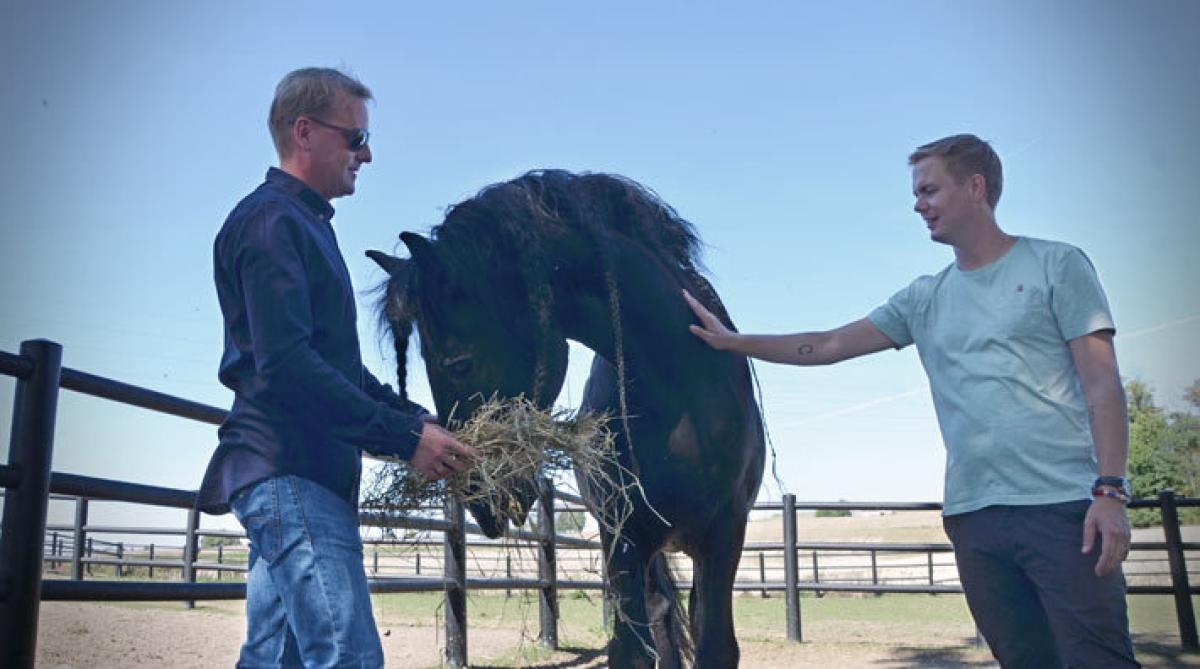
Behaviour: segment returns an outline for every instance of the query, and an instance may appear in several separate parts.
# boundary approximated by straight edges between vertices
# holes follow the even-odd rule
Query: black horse
[[[715,291],[697,269],[699,241],[691,225],[652,193],[631,180],[612,175],[538,171],[488,187],[450,210],[428,239],[410,232],[400,235],[412,259],[400,259],[374,251],[367,253],[390,274],[382,308],[395,337],[401,389],[405,382],[405,350],[415,322],[438,414],[465,417],[485,398],[525,396],[544,406],[553,402],[565,379],[568,338],[580,342],[596,353],[580,410],[612,414],[620,463],[637,476],[643,491],[632,495],[632,512],[617,535],[603,531],[607,581],[617,600],[617,617],[608,653],[614,667],[680,666],[731,667],[740,659],[732,617],[732,587],[743,544],[746,521],[760,484],[765,456],[764,435],[747,360],[708,348],[686,330],[693,318],[680,293],[686,289],[733,327]],[[663,552],[681,550],[693,558],[693,584],[685,625]],[[472,508],[484,531],[498,536],[511,521],[520,524],[533,494],[512,517]],[[600,508],[600,501],[616,499],[609,491],[588,489],[580,476],[582,494],[597,517],[613,518],[614,509]]]

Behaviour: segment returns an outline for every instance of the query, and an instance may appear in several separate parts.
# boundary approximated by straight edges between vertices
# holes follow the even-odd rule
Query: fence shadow
[[[996,663],[987,652],[985,647],[981,647],[979,651],[974,652],[960,648],[906,648],[897,650],[890,658],[876,662],[881,667],[918,667],[932,669],[957,669],[975,667],[997,667]],[[964,638],[963,645],[974,644],[974,638]]]
[[[1177,644],[1171,645],[1155,640],[1147,640],[1145,635],[1138,635],[1134,634],[1133,639],[1135,654],[1138,660],[1151,666],[1185,668],[1200,668],[1200,653],[1183,651]]]
[[[565,654],[573,656],[567,659],[552,663],[540,663],[525,665],[542,669],[580,669],[606,666],[604,663],[607,657],[607,652],[605,648],[597,649],[580,647],[560,646],[555,652],[559,654]],[[502,669],[503,665],[470,664],[473,669]]]

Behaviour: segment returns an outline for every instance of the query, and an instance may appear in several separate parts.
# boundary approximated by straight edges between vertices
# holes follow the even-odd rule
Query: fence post
[[[183,560],[183,580],[188,583],[196,583],[195,563],[197,559],[197,531],[200,519],[200,513],[197,509],[193,508],[188,511]],[[193,609],[195,605],[195,600],[189,600],[185,602],[186,609]]]
[[[935,582],[933,555],[933,551],[929,550],[927,554],[928,576],[929,585],[931,589]],[[936,596],[936,592],[929,592],[930,596]]]
[[[554,485],[547,479],[541,479],[539,483],[539,533],[541,537],[539,541],[538,564],[539,579],[543,584],[539,589],[539,612],[540,630],[539,641],[545,647],[558,650],[558,609],[557,586],[556,543],[554,511]]]
[[[90,559],[94,557],[94,541],[92,536],[88,536],[86,540],[86,557]],[[86,565],[86,569],[87,575],[91,576],[93,572],[92,564],[89,560]]]
[[[766,577],[765,560],[764,551],[759,550],[758,555],[759,571],[760,581],[764,586],[760,593],[760,597],[764,599],[769,597],[766,587],[765,589]]]
[[[819,559],[817,550],[813,550],[811,559],[813,575],[813,580],[815,584],[819,584],[820,581],[819,576]],[[815,590],[815,596],[819,598],[823,597],[823,591],[819,590]]]
[[[505,574],[507,579],[510,580],[513,578],[511,553],[505,552]],[[511,588],[506,588],[505,591],[506,598],[511,597],[512,592]]]
[[[795,498],[793,494],[784,494],[783,500],[784,546],[785,600],[787,636],[790,641],[802,642],[801,628],[801,616],[798,585],[797,536]]]
[[[453,528],[444,532],[444,592],[446,623],[446,663],[452,667],[458,668],[467,666],[466,570],[465,519],[463,507],[453,495],[446,494],[444,508],[445,519],[453,524]]]
[[[603,543],[600,550],[599,567],[602,585],[602,627],[607,635],[611,635],[615,628],[615,616],[613,608],[613,602],[615,594],[610,586],[610,580],[607,568],[607,551]]]
[[[151,543],[148,549],[148,561],[151,563],[148,567],[148,578],[153,580],[154,574],[154,569],[153,562],[155,558],[155,545]]]
[[[0,601],[0,646],[14,667],[33,667],[36,654],[38,618],[41,595],[44,543],[54,434],[62,355],[62,345],[44,340],[29,340],[21,343],[20,355],[30,360],[33,366],[28,378],[17,378],[11,426],[8,465],[17,471],[18,481],[15,488],[5,489],[0,541],[0,576],[5,594]]]
[[[124,576],[123,564],[124,556],[124,542],[118,542],[116,548],[116,553],[117,563],[115,567],[115,574],[118,579]]]
[[[871,548],[870,555],[871,562],[872,584],[875,585],[879,585],[878,570],[877,550]],[[883,594],[877,590],[874,594],[877,598]]]
[[[1175,600],[1177,617],[1183,649],[1192,652],[1200,650],[1200,641],[1197,636],[1196,622],[1190,592],[1185,553],[1184,553],[1174,492],[1168,489],[1160,491],[1159,497],[1168,557]]]

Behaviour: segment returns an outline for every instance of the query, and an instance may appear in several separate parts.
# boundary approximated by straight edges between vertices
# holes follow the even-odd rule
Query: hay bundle
[[[521,493],[531,491],[533,482],[572,468],[593,490],[608,490],[620,499],[602,500],[606,517],[599,520],[605,528],[618,533],[632,506],[629,502],[629,490],[638,485],[635,476],[618,463],[613,433],[607,428],[608,416],[592,414],[572,415],[568,411],[539,409],[531,400],[521,397],[501,400],[493,398],[481,406],[469,420],[457,425],[451,422],[451,430],[460,441],[470,445],[483,454],[469,469],[437,482],[429,481],[402,462],[394,461],[379,469],[366,488],[364,507],[388,512],[409,513],[441,504],[448,493],[465,503],[484,503],[497,518],[509,517],[519,524],[525,519],[516,500]]]

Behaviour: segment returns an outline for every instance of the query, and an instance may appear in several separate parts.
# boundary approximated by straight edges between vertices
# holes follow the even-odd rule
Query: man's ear
[[[312,128],[311,122],[307,118],[301,117],[293,122],[290,128],[290,132],[293,150],[302,150],[307,151],[309,147],[309,134]]]
[[[987,186],[985,177],[981,174],[973,174],[969,179],[969,185],[973,198],[981,202],[987,202]]]

